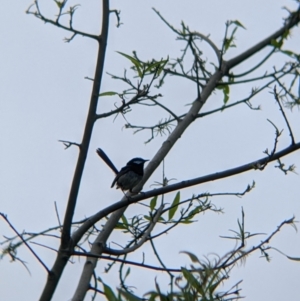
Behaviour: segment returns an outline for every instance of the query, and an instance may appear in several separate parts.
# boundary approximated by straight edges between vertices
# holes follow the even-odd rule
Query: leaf
[[[63,4],[64,3],[56,0],[54,0],[54,1],[60,9],[61,7],[62,9]]]
[[[285,54],[291,57],[295,57],[295,53],[289,50],[281,50],[281,53]]]
[[[128,226],[128,221],[125,215],[123,214],[121,218],[124,225]]]
[[[130,268],[129,266],[124,277],[124,281],[130,273]]]
[[[107,285],[103,283],[104,291],[104,293],[107,298],[107,300],[112,301],[118,301],[118,299],[113,292],[111,288]]]
[[[196,222],[194,221],[193,221],[185,219],[186,220],[184,220],[179,223],[184,224],[190,224]]]
[[[116,224],[115,229],[123,230],[127,230],[129,228],[127,227],[122,223],[117,223],[117,226]]]
[[[223,92],[224,97],[223,102],[225,106],[229,99],[230,90],[229,85],[222,85],[216,88],[223,91]]]
[[[236,20],[235,20],[233,21],[232,22],[232,23],[238,26],[244,28],[242,29],[246,29],[240,21]]]
[[[280,49],[283,44],[283,40],[277,41],[274,39],[272,40],[271,41],[271,45],[275,47],[275,48],[279,48]]]
[[[289,36],[289,30],[288,29],[286,30],[285,31],[282,36],[284,40],[285,39]]]
[[[100,92],[99,97],[106,96],[111,96],[118,95],[118,93],[113,91],[109,91],[107,92],[101,93]]]
[[[135,66],[138,73],[138,75],[141,79],[142,75],[141,68],[142,66],[140,62],[135,58],[124,53],[117,51],[117,53],[118,53],[130,60],[134,65]]]
[[[162,222],[166,222],[164,218],[163,217],[159,217],[158,221]]]
[[[194,276],[193,274],[186,269],[182,267],[181,269],[184,276],[188,283],[193,287],[203,296],[204,296],[204,292],[199,282]]]
[[[157,282],[155,278],[155,285],[157,292],[153,292],[153,294],[158,296],[160,299],[160,301],[169,301],[169,299],[166,295],[162,294],[158,283]]]
[[[213,294],[216,289],[224,280],[222,277],[214,283],[213,282],[218,275],[217,271],[212,278],[211,276],[212,279],[210,283],[209,284],[208,288],[211,295]]]
[[[158,196],[155,196],[155,197],[151,199],[150,204],[150,208],[152,212],[155,207],[157,203],[157,200]]]
[[[224,96],[224,101],[223,99],[224,105],[228,102],[229,98],[229,94],[230,90],[229,85],[227,85],[223,87],[225,88],[223,90]]]
[[[180,192],[177,192],[176,196],[175,197],[171,206],[171,209],[169,211],[169,220],[171,220],[175,214],[178,208],[178,204],[180,200]]]
[[[168,58],[165,60],[161,59],[161,61],[157,61],[153,60],[151,62],[143,63],[144,73],[144,75],[155,74],[155,76],[159,76],[161,72],[162,72],[169,60],[169,58]]]
[[[189,256],[192,262],[197,263],[199,263],[200,262],[197,256],[190,252],[186,251],[182,251],[179,253],[181,253],[185,254]]]
[[[129,292],[121,290],[120,289],[120,293],[124,298],[125,296],[126,300],[131,301],[141,301],[141,299],[134,295]]]
[[[225,53],[227,51],[230,46],[231,40],[226,38],[224,42],[224,47]]]

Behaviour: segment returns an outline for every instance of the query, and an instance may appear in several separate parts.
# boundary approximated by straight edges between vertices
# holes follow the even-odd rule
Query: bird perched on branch
[[[128,162],[125,167],[122,168],[116,176],[111,186],[112,188],[116,183],[117,189],[120,188],[123,190],[130,190],[132,193],[132,189],[142,180],[144,172],[144,163],[148,161],[141,158],[134,158]]]
[[[104,151],[99,148],[98,147],[97,152],[97,153],[114,172],[115,172],[116,176],[113,182],[112,181],[111,189],[116,183],[116,189],[120,188],[124,191],[128,190],[131,192],[134,187],[142,180],[144,172],[144,163],[148,161],[150,161],[138,157],[131,160],[130,160],[119,172],[114,165],[104,152]]]

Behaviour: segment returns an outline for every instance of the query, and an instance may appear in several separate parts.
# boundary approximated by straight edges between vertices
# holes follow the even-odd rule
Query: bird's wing
[[[117,175],[112,183],[111,188],[112,188],[121,176],[127,173],[130,169],[128,166],[123,167],[120,171],[120,172],[117,173]]]

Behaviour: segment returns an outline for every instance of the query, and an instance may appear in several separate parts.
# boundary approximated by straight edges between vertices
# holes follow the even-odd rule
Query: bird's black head
[[[137,157],[132,159],[125,165],[130,166],[143,166],[145,162],[150,161],[148,160],[143,159],[141,158]]]

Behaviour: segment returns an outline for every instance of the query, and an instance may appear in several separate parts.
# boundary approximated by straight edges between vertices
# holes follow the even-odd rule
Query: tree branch
[[[61,240],[61,244],[54,264],[48,276],[48,279],[39,301],[50,301],[53,295],[59,280],[73,250],[74,245],[71,239],[70,235],[73,217],[77,200],[79,189],[90,141],[95,120],[99,92],[101,86],[104,67],[106,48],[108,35],[109,19],[109,0],[103,0],[102,27],[100,36],[97,39],[99,46],[92,91],[90,101],[90,105],[87,118],[80,149],[71,187],[63,224]]]
[[[91,38],[99,41],[101,39],[101,35],[99,36],[86,33],[81,31],[75,30],[72,26],[72,18],[71,16],[70,23],[70,27],[65,26],[60,23],[59,22],[59,18],[62,14],[61,11],[61,9],[57,19],[57,20],[54,21],[45,17],[44,17],[39,8],[38,1],[39,0],[35,0],[33,4],[27,9],[26,13],[32,15],[45,22],[45,23],[49,23],[59,28],[61,28],[67,31],[69,31],[73,33],[72,37],[68,39],[64,39],[68,42],[70,42],[77,34],[82,36]],[[38,10],[34,12],[30,11],[30,10],[35,3],[35,5],[37,9]]]
[[[75,244],[79,242],[85,232],[97,222],[106,216],[119,209],[127,207],[127,206],[152,197],[168,193],[196,185],[202,184],[208,182],[213,181],[232,176],[245,172],[252,170],[260,170],[260,167],[263,166],[267,161],[269,163],[300,149],[300,141],[274,154],[272,158],[268,156],[246,164],[241,166],[204,176],[192,179],[179,182],[174,184],[144,192],[132,197],[129,199],[125,197],[120,201],[113,204],[101,210],[94,215],[90,217],[73,233],[72,238]]]
[[[8,219],[7,216],[0,212],[0,216],[5,220],[10,227],[17,235],[30,251],[33,255],[39,262],[44,268],[49,274],[49,270],[47,266],[46,265],[36,253],[29,245],[23,237],[16,229],[11,223]]]
[[[114,255],[118,256],[130,253],[141,247],[148,238],[153,229],[157,222],[160,217],[164,207],[162,204],[155,214],[153,218],[153,219],[148,226],[147,230],[145,231],[143,235],[138,242],[134,246],[120,250],[116,250],[106,247],[104,248],[103,253],[106,253],[110,255]]]
[[[291,14],[290,16],[283,27],[263,40],[236,57],[228,61],[227,62],[228,68],[230,69],[234,67],[243,62],[256,53],[261,50],[265,47],[271,45],[272,40],[275,40],[280,37],[287,31],[299,23],[300,19],[300,6],[299,9]]]

